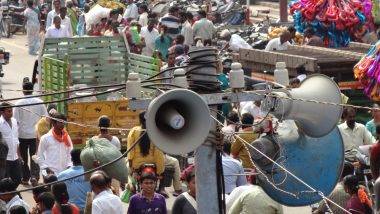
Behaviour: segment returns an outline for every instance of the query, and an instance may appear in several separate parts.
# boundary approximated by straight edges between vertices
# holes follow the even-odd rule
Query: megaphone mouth
[[[157,113],[155,117],[156,126],[162,131],[171,135],[180,135],[183,133],[180,133],[188,128],[188,122],[187,122],[190,116],[190,111],[189,113],[188,108],[184,103],[180,102],[177,100],[172,100],[165,103],[159,108],[158,107]],[[177,115],[167,115],[172,113],[174,112],[179,114]],[[171,118],[167,118],[171,116],[173,117]],[[178,117],[182,117],[183,118],[178,118]],[[169,123],[172,122],[174,123]]]
[[[146,126],[149,137],[160,149],[169,154],[185,154],[194,150],[203,143],[209,133],[211,122],[209,107],[202,97],[192,91],[185,89],[174,89],[163,94],[154,99],[149,105],[147,112],[147,117]]]

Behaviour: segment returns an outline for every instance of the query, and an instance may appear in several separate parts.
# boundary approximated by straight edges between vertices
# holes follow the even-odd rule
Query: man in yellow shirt
[[[234,158],[239,159],[242,161],[243,168],[254,168],[254,167],[249,151],[245,142],[251,143],[258,138],[258,134],[256,134],[252,126],[254,122],[254,118],[251,114],[247,113],[243,113],[241,120],[242,125],[243,124],[241,127],[241,132],[243,132],[237,136],[241,137],[244,141],[237,137],[236,138],[235,142],[233,142],[231,149],[231,153]]]
[[[37,140],[39,140],[41,136],[42,136],[50,131],[51,127],[50,119],[46,117],[42,117],[37,123],[35,126],[35,128],[37,135]],[[47,107],[47,111],[49,116],[51,117],[53,115],[57,113],[57,105],[55,104],[49,104]],[[38,141],[37,142],[38,144]]]

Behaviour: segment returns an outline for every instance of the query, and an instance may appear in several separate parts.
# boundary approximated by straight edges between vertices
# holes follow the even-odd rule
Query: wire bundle
[[[375,101],[380,101],[380,84],[379,86],[380,80],[380,65],[379,67],[380,59],[380,54],[379,50],[380,46],[380,41],[375,44],[375,45],[371,47],[367,54],[355,65],[353,69],[354,73],[354,77],[364,86],[364,93],[371,99]]]
[[[293,15],[295,27],[300,33],[307,27],[312,27],[316,33],[316,35],[322,38],[326,47],[344,47],[348,45],[351,40],[360,41],[366,33],[374,31],[372,12],[372,2],[368,0],[359,1],[361,0],[295,0],[289,4],[291,14]]]

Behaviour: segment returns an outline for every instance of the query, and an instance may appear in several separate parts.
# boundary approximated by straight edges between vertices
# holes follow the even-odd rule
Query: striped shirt
[[[167,27],[167,33],[169,37],[174,40],[179,33],[180,35],[180,19],[179,19],[173,15],[167,14],[165,16],[160,19],[161,26],[162,25],[163,25]]]

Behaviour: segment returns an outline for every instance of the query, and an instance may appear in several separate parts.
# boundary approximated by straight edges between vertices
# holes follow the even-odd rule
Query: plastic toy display
[[[380,61],[380,52],[379,54],[380,41],[375,44],[375,45],[371,47],[367,54],[354,66],[354,76],[364,87],[364,93],[371,99],[375,101],[380,101],[380,65],[379,67]]]
[[[290,3],[290,12],[293,16],[295,26],[298,32],[303,32],[305,28],[312,27],[316,33],[316,35],[322,38],[326,47],[343,47],[348,45],[350,41],[360,41],[368,33],[373,31],[372,2],[369,0],[297,0]]]

